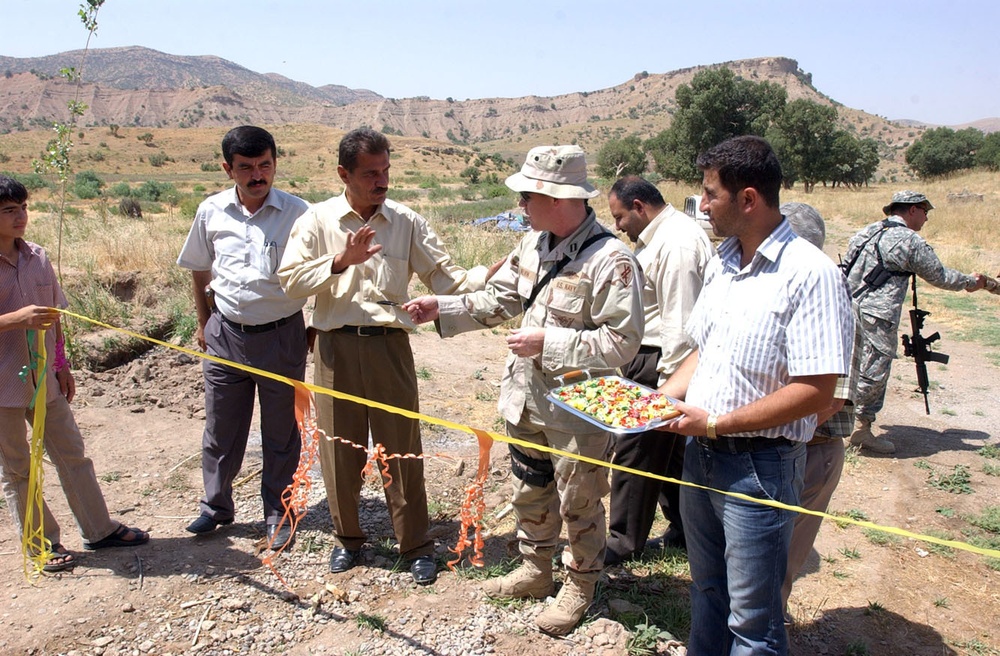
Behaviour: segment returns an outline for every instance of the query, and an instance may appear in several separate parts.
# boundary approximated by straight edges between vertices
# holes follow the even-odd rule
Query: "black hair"
[[[698,156],[696,164],[701,171],[712,170],[717,171],[721,185],[734,196],[744,189],[750,187],[754,188],[769,207],[778,208],[782,174],[780,164],[776,155],[768,142],[759,136],[745,135],[731,138],[715,146]]]
[[[14,202],[22,205],[28,198],[28,192],[25,186],[15,178],[4,175],[0,175],[0,203],[5,202]]]
[[[223,156],[227,164],[232,166],[234,155],[240,155],[244,157],[253,158],[262,156],[269,150],[273,158],[277,160],[277,149],[273,136],[267,131],[260,127],[245,125],[231,129],[223,138],[222,143]]]
[[[622,205],[630,207],[635,199],[648,205],[655,206],[664,206],[665,202],[661,192],[651,183],[642,177],[631,175],[618,179],[611,187],[609,194],[614,194]]]
[[[363,153],[373,155],[391,151],[390,142],[384,134],[370,128],[358,128],[346,134],[339,143],[338,164],[348,171],[352,171],[357,167],[359,155]]]
[[[926,209],[926,203],[922,201],[923,202],[911,203],[892,203],[889,207],[887,216],[900,215],[905,214],[909,211],[910,207],[916,206],[924,208],[927,212],[931,211]]]

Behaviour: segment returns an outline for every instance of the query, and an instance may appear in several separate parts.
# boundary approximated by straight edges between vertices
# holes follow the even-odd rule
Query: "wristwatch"
[[[716,424],[717,426],[718,416],[715,414],[709,414],[706,423],[706,434],[709,439],[717,439]]]

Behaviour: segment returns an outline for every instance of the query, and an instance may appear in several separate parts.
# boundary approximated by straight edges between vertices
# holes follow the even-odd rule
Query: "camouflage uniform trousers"
[[[856,417],[872,422],[883,406],[891,365],[895,355],[896,327],[888,320],[861,313],[858,317],[860,322],[861,356],[859,362],[859,375],[855,395]]]
[[[524,556],[545,559],[551,558],[558,543],[562,525],[566,525],[569,545],[563,554],[563,564],[570,570],[581,573],[602,571],[607,538],[606,513],[602,499],[610,493],[607,468],[584,462],[577,459],[514,446],[531,459],[551,461],[554,469],[554,480],[544,487],[531,485],[513,476],[513,505],[520,551]],[[609,460],[612,443],[610,434],[606,432],[579,434],[566,433],[522,420],[519,424],[507,423],[508,434],[513,438],[604,461]]]

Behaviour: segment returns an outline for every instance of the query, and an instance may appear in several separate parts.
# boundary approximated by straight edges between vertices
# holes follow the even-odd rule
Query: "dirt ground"
[[[318,475],[295,548],[276,560],[284,585],[256,556],[264,530],[258,495],[259,449],[250,448],[238,488],[237,523],[206,537],[193,538],[183,528],[196,516],[201,484],[199,450],[203,419],[200,366],[194,358],[158,348],[137,360],[105,373],[79,372],[76,412],[113,515],[153,532],[149,546],[84,554],[53,469],[46,465],[45,494],[63,528],[64,542],[80,559],[75,570],[29,582],[23,575],[20,545],[6,512],[0,522],[0,580],[7,600],[0,612],[0,653],[71,654],[293,653],[304,654],[625,653],[625,636],[600,618],[562,641],[535,632],[530,620],[541,604],[504,609],[482,603],[476,582],[448,571],[430,588],[416,588],[405,571],[394,571],[389,529],[377,487],[366,486],[365,507],[375,525],[360,566],[342,576],[327,573],[326,562],[332,544],[325,498]],[[1000,572],[989,568],[983,557],[962,551],[949,553],[910,539],[872,541],[857,528],[825,523],[790,604],[796,622],[790,632],[794,654],[1000,654]],[[913,394],[913,363],[897,361],[886,408],[877,423],[899,447],[895,456],[851,455],[831,510],[858,514],[887,525],[963,539],[968,517],[999,501],[1000,477],[984,475],[985,458],[975,450],[998,441],[995,432],[1000,412],[993,393],[996,370],[979,345],[955,342],[943,328],[950,366],[931,365],[932,415],[925,415],[921,396]],[[430,416],[497,431],[495,405],[505,352],[503,331],[485,331],[445,341],[423,330],[412,337],[420,377],[422,411]],[[425,452],[448,457],[428,458],[428,489],[440,560],[455,541],[457,503],[476,470],[476,445],[469,434],[424,423]],[[487,562],[495,562],[509,555],[514,530],[510,517],[495,517],[509,500],[505,444],[494,444],[487,496]],[[928,486],[929,473],[950,473],[960,463],[970,469],[972,494],[955,494]],[[590,614],[605,619],[615,591],[610,585]],[[386,617],[385,631],[373,631],[358,618]],[[676,647],[661,646],[661,653],[680,653]]]

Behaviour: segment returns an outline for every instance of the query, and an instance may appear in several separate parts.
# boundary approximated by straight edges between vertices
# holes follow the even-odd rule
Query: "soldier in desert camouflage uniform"
[[[546,392],[559,385],[556,376],[584,368],[596,376],[613,374],[616,368],[631,361],[639,349],[644,329],[640,268],[627,247],[600,224],[586,202],[600,193],[586,181],[585,153],[576,146],[532,148],[520,172],[509,177],[505,184],[522,195],[520,204],[533,229],[509,254],[505,265],[491,278],[485,290],[458,296],[421,297],[404,305],[416,323],[436,320],[442,337],[496,325],[522,314],[521,326],[506,339],[510,350],[498,405],[512,438],[595,459],[607,459],[611,446],[610,434],[549,403]],[[485,582],[484,590],[489,596],[544,598],[553,592],[552,561],[563,523],[570,543],[562,555],[568,576],[555,602],[535,619],[541,630],[558,636],[571,632],[590,605],[603,564],[606,545],[606,520],[602,498],[610,492],[604,467],[512,444],[513,503],[523,564],[511,574]]]
[[[897,192],[883,209],[887,219],[866,226],[851,239],[846,257],[848,281],[854,301],[854,308],[862,338],[861,371],[856,394],[857,416],[850,443],[880,453],[894,453],[895,447],[888,439],[872,434],[871,425],[883,405],[891,362],[896,353],[898,327],[910,275],[916,275],[937,287],[948,290],[973,292],[985,287],[986,278],[978,273],[969,275],[944,267],[930,245],[917,234],[928,219],[928,212],[934,208],[924,194],[906,190]],[[880,269],[886,270],[882,276],[878,275]]]

